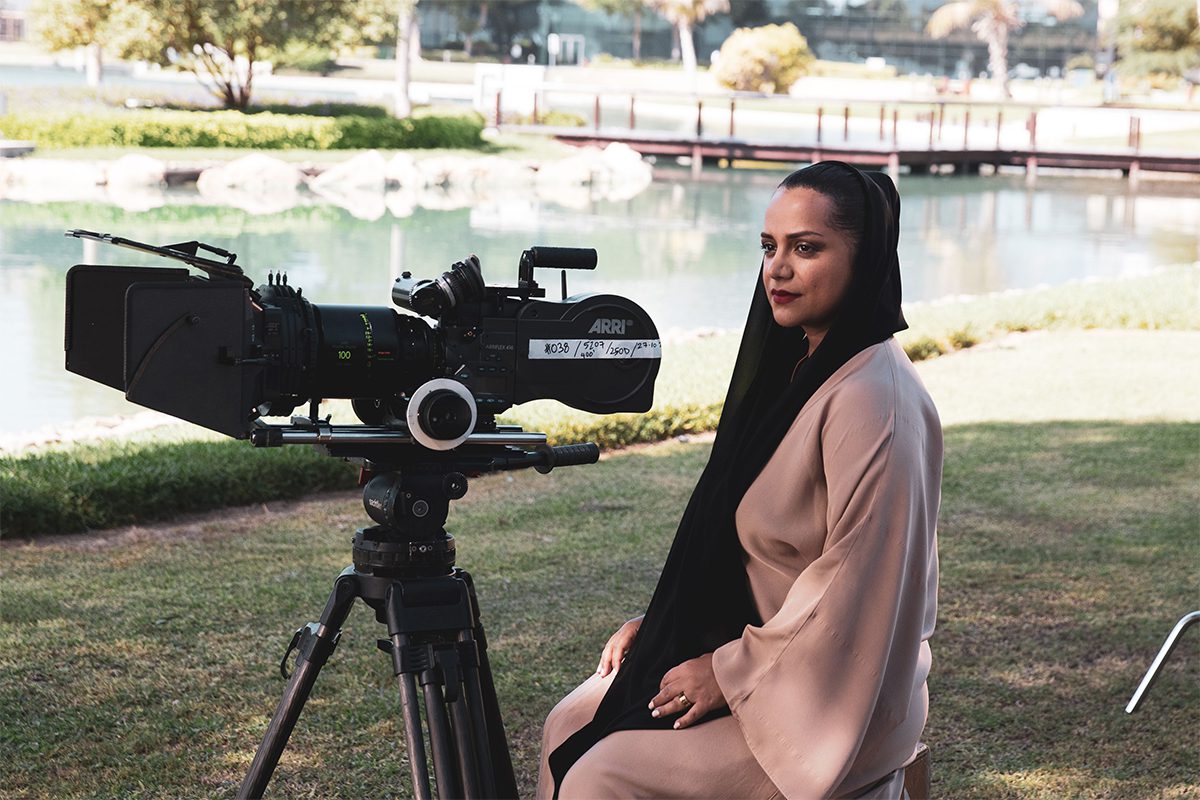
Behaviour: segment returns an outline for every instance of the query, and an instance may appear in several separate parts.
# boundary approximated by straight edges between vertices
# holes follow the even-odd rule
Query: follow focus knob
[[[429,449],[442,451],[452,449],[463,443],[473,431],[477,420],[477,409],[473,395],[462,383],[451,379],[439,378],[425,383],[414,392],[408,403],[406,418],[410,434],[416,442]]]

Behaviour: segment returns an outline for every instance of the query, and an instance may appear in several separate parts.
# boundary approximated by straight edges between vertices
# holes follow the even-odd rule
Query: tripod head
[[[558,467],[597,462],[600,450],[594,443],[549,446],[544,433],[526,432],[518,426],[497,425],[494,432],[472,434],[454,450],[430,450],[417,444],[407,430],[397,426],[336,425],[296,416],[288,427],[257,424],[250,437],[255,446],[268,447],[310,443],[326,454],[361,464],[364,509],[377,525],[357,530],[353,540],[353,562],[357,573],[382,577],[424,577],[449,574],[455,563],[455,542],[444,528],[451,502],[466,495],[469,479],[486,473],[532,468],[544,474]]]

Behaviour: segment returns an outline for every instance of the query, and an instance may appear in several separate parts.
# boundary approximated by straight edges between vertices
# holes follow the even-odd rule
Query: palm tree
[[[729,0],[648,0],[648,5],[675,27],[679,36],[681,60],[685,71],[690,74],[696,71],[696,58],[692,33],[693,26],[712,14],[729,12]]]
[[[926,26],[927,33],[934,38],[943,38],[955,31],[969,27],[988,48],[990,70],[994,79],[1000,81],[1005,97],[1012,97],[1009,86],[1007,57],[1009,32],[1024,26],[1020,15],[1022,0],[952,0],[934,11]],[[1083,9],[1078,0],[1035,0],[1038,4],[1060,21],[1081,16]]]
[[[397,17],[397,38],[395,76],[394,117],[406,118],[412,115],[412,105],[410,97],[410,88],[412,63],[419,58],[419,35],[417,11],[416,7],[419,0],[398,0],[396,5]]]
[[[646,0],[573,0],[579,5],[589,10],[616,15],[630,17],[633,23],[631,43],[632,57],[634,61],[640,60],[642,18],[646,8]]]

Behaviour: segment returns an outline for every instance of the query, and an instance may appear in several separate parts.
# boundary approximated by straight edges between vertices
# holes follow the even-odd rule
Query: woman
[[[940,494],[942,440],[936,410],[892,333],[903,329],[897,249],[900,200],[888,177],[827,161],[798,171],[781,182],[767,209],[762,237],[762,268],[710,460],[691,497],[647,613],[621,627],[605,647],[597,673],[558,704],[545,723],[539,796],[564,798],[647,797],[901,797],[904,765],[915,749],[925,722],[937,580],[935,524]]]

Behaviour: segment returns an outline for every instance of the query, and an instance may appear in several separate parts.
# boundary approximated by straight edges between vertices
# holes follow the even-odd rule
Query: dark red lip
[[[800,296],[797,294],[779,290],[772,290],[770,294],[772,299],[777,303],[784,304],[788,303]]]

